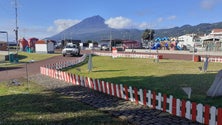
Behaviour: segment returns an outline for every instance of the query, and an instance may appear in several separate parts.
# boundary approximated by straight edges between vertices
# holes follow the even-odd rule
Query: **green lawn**
[[[206,96],[206,92],[210,87],[214,80],[216,73],[221,69],[222,65],[221,63],[209,63],[208,72],[204,73],[200,71],[198,67],[202,66],[204,62],[198,62],[175,60],[168,60],[162,59],[159,63],[155,63],[152,59],[140,59],[120,58],[112,59],[111,57],[107,57],[93,56],[93,68],[92,72],[88,73],[87,66],[88,68],[87,62],[83,65],[77,66],[73,68],[65,69],[69,72],[81,75],[99,79],[113,83],[120,84],[125,84],[130,86],[134,86],[140,88],[146,88],[146,89],[167,94],[182,99],[187,99],[187,95],[182,91],[181,87],[191,87],[192,89],[191,101],[195,101],[195,102],[217,106],[222,107],[222,97],[214,98],[210,98]]]
[[[30,62],[31,60],[38,61],[42,60],[56,56],[60,55],[62,54],[45,54],[31,53],[23,52],[19,51],[18,54],[18,63],[14,63],[13,61],[13,63],[9,63],[9,61],[2,62],[0,63],[0,67],[11,67],[19,65],[22,63]]]
[[[56,93],[52,90],[47,90],[35,83],[30,82],[29,89],[25,79],[19,79],[21,86],[10,86],[6,83],[0,83],[0,124],[3,125],[11,125],[9,124],[24,125],[42,124],[46,125],[48,124],[52,125],[57,124],[88,125],[94,125],[103,124],[103,125],[107,124],[112,125],[121,124],[125,124],[124,122],[113,118],[107,114],[101,113],[103,112],[98,111],[91,107],[82,103],[76,101],[70,97],[64,96]]]

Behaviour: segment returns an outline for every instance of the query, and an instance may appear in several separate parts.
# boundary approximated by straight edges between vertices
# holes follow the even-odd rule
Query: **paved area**
[[[73,99],[84,103],[90,105],[95,108],[106,113],[108,113],[114,117],[120,118],[121,119],[127,121],[127,123],[134,125],[200,125],[200,123],[190,121],[190,120],[184,118],[173,116],[165,112],[164,112],[139,105],[136,105],[135,103],[117,98],[117,97],[110,96],[90,89],[79,86],[74,86],[70,84],[39,74],[30,77],[30,80],[34,81],[52,91],[54,91],[64,95],[72,97]]]
[[[33,62],[34,63],[19,63],[19,65],[12,67],[8,67],[6,66],[8,65],[4,65],[7,67],[1,67],[0,68],[0,82],[9,80],[16,79],[22,77],[27,77],[27,76],[40,73],[40,67],[47,64],[52,64],[54,63],[63,61],[68,60],[74,60],[80,57],[72,57],[70,56],[64,57],[61,55],[57,56],[56,56],[45,60]]]

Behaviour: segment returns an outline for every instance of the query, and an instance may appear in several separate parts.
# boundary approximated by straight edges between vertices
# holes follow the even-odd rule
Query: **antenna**
[[[15,38],[17,45],[17,52],[18,54],[18,49],[19,45],[18,40],[18,23],[17,18],[18,18],[17,5],[17,0],[15,0],[15,19],[16,23],[15,21],[16,25],[15,29],[14,32],[15,30],[15,34],[16,40]]]

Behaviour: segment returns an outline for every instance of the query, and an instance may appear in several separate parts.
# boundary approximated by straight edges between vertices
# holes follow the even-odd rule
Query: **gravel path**
[[[63,94],[67,96],[70,96],[75,100],[82,102],[100,110],[113,116],[127,121],[129,124],[140,125],[199,125],[199,123],[195,122],[193,122],[184,118],[177,117],[161,111],[142,106],[143,105],[137,105],[133,102],[127,101],[111,96],[95,91],[79,86],[74,86],[71,84],[61,81],[39,74],[30,77],[29,79],[45,87],[50,90],[52,90],[58,93]]]

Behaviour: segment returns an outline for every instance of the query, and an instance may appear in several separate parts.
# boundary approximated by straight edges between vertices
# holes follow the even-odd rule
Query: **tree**
[[[143,40],[148,40],[149,41],[154,39],[154,37],[155,31],[152,29],[146,29],[142,35]]]

